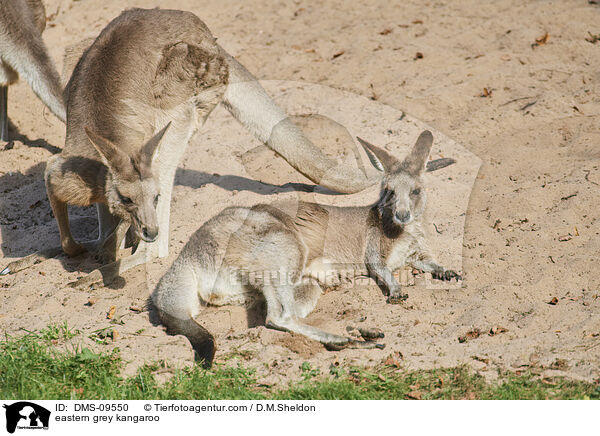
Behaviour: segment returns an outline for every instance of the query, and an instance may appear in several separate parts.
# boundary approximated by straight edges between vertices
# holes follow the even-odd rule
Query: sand
[[[588,32],[600,34],[600,7],[583,0],[544,2],[408,1],[394,7],[388,2],[321,2],[319,6],[299,1],[287,3],[176,0],[170,2],[128,1],[129,6],[178,8],[193,11],[205,21],[221,44],[261,80],[271,95],[293,115],[320,114],[303,122],[308,134],[330,155],[358,164],[350,147],[333,145],[358,135],[402,157],[422,128],[432,129],[436,140],[432,157],[454,157],[457,164],[426,176],[429,198],[426,220],[431,248],[443,264],[463,272],[461,284],[445,285],[403,271],[409,298],[403,305],[388,305],[375,283],[348,283],[324,294],[307,322],[343,334],[348,326],[379,327],[385,332],[385,350],[326,351],[323,346],[300,336],[266,329],[261,306],[249,312],[239,307],[207,308],[198,319],[215,334],[218,344],[217,361],[254,367],[262,384],[279,384],[300,378],[300,365],[306,361],[327,375],[331,364],[376,366],[394,354],[402,369],[436,368],[465,364],[491,380],[501,371],[533,370],[544,376],[559,375],[592,381],[600,378],[600,281],[598,277],[600,160],[600,43],[587,42]],[[308,181],[254,139],[220,106],[191,142],[177,174],[172,203],[170,256],[128,272],[112,286],[81,291],[65,286],[97,266],[92,259],[59,257],[0,280],[0,332],[15,335],[65,322],[82,332],[72,342],[100,351],[118,347],[126,364],[123,374],[132,374],[144,363],[163,359],[175,367],[193,365],[193,355],[186,338],[169,336],[152,319],[145,303],[154,285],[196,229],[225,206],[301,198],[333,204],[366,204],[376,197],[376,188],[351,197],[299,192]],[[64,127],[42,104],[23,81],[9,90],[9,114],[16,139],[6,151],[0,143],[0,267],[14,259],[58,243],[58,230],[46,197],[43,179],[45,162],[64,145]],[[118,0],[47,0],[49,22],[44,38],[60,71],[65,48],[99,32],[124,6]],[[79,240],[96,237],[95,209],[71,209],[73,232]],[[116,341],[98,339],[110,330],[119,332]]]

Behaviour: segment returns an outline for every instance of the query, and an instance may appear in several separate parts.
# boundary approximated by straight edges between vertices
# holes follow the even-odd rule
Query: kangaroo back
[[[224,87],[227,77],[227,70],[221,68],[222,64],[213,36],[199,18],[189,12],[170,10],[152,10],[132,9],[124,12],[110,23],[83,54],[74,70],[65,90],[69,114],[68,129],[65,151],[70,154],[97,156],[85,137],[84,126],[126,149],[139,146],[170,120],[174,121],[174,130],[178,130],[176,118],[189,118],[195,116],[191,113],[193,96],[212,87]],[[199,100],[207,100],[204,93]],[[86,44],[81,44],[78,48],[82,50]]]
[[[62,91],[58,74],[47,52],[46,47],[42,39],[41,34],[45,26],[45,10],[40,0],[0,0],[0,52],[0,84],[8,85],[17,80],[19,74],[28,82],[34,92],[55,115],[64,122],[66,121],[66,112],[62,96]]]

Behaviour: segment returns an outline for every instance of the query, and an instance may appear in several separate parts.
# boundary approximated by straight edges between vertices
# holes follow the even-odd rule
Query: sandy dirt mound
[[[587,42],[588,32],[599,33],[600,8],[582,0],[549,3],[500,1],[485,5],[475,2],[406,2],[397,7],[383,1],[354,4],[329,1],[318,7],[298,2],[275,7],[261,0],[250,5],[212,0],[200,7],[192,0],[171,1],[170,7],[191,10],[204,19],[221,44],[260,78],[287,80],[263,82],[268,91],[292,114],[321,114],[298,120],[328,153],[353,165],[367,165],[348,139],[357,134],[402,156],[423,127],[431,127],[436,139],[432,157],[454,157],[458,164],[427,176],[429,191],[428,223],[431,247],[444,265],[464,271],[463,286],[443,285],[403,272],[410,298],[403,306],[389,306],[374,283],[349,284],[324,294],[307,322],[344,335],[347,327],[364,325],[384,329],[386,349],[331,352],[303,337],[265,329],[261,304],[249,312],[239,307],[207,308],[200,319],[215,335],[219,346],[217,361],[236,355],[245,365],[256,368],[262,383],[279,383],[298,378],[304,360],[326,373],[331,364],[376,365],[393,353],[405,369],[430,368],[466,363],[490,378],[499,369],[539,368],[542,372],[590,380],[600,377],[600,282],[598,278],[600,159],[600,43]],[[144,362],[164,359],[177,366],[192,365],[192,352],[186,338],[168,336],[154,324],[145,304],[151,289],[194,230],[225,206],[301,198],[335,204],[364,204],[376,198],[376,188],[360,196],[337,196],[321,191],[305,193],[307,181],[255,140],[220,106],[192,141],[178,172],[172,203],[170,256],[130,272],[110,287],[82,292],[65,285],[97,266],[92,259],[57,257],[15,275],[0,278],[0,331],[15,335],[64,321],[83,332],[74,340],[100,351],[119,346],[130,375]],[[0,153],[0,266],[39,249],[58,244],[58,230],[46,198],[43,175],[46,160],[62,146],[65,127],[48,112],[23,82],[10,89],[9,112],[16,140]],[[51,19],[44,37],[60,71],[64,48],[98,32],[123,8],[121,1],[50,0],[45,3]],[[95,209],[71,209],[75,238],[96,237]],[[158,7],[157,1],[132,1],[129,6]],[[119,333],[116,341],[102,339],[111,329]],[[533,46],[548,31],[548,40]]]

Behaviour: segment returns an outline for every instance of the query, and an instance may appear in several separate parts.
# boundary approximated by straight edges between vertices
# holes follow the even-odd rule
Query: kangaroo
[[[130,225],[134,230],[135,254],[104,266],[85,277],[77,286],[82,286],[102,280],[106,284],[121,273],[154,257],[167,257],[171,193],[176,169],[190,139],[219,102],[261,141],[284,158],[296,169],[316,183],[339,192],[357,192],[377,182],[356,169],[340,166],[321,152],[268,96],[255,77],[220,47],[204,23],[190,11],[129,9],[123,12],[105,28],[81,57],[65,89],[67,109],[67,132],[64,150],[49,160],[45,174],[46,186],[51,206],[59,226],[62,250],[71,257],[88,250],[98,251],[103,259],[113,260]],[[75,241],[70,233],[67,204],[84,206],[96,203],[99,221],[99,240],[80,244]],[[13,273],[61,252],[59,248],[51,248],[11,263],[0,274]],[[161,131],[170,122],[170,128]]]
[[[442,280],[461,279],[460,275],[439,265],[433,258],[426,247],[421,221],[426,199],[422,175],[434,139],[429,131],[424,131],[406,158],[401,162],[385,151],[359,138],[372,164],[384,174],[379,200],[373,205],[362,207],[336,207],[304,202],[280,207],[262,204],[251,207],[230,207],[213,217],[195,232],[172,265],[160,280],[151,297],[160,319],[169,334],[182,334],[188,338],[199,360],[210,366],[216,349],[214,339],[206,329],[195,321],[203,305],[245,304],[257,290],[265,297],[267,309],[266,327],[298,333],[332,348],[373,348],[382,346],[371,341],[361,341],[330,333],[300,322],[314,309],[327,276],[349,267],[355,270],[363,270],[382,287],[390,303],[399,303],[407,298],[391,272],[407,264]]]
[[[7,106],[8,86],[12,84],[18,80],[19,75],[23,76],[35,93],[54,114],[62,121],[66,122],[66,111],[63,99],[59,76],[49,56],[41,36],[46,24],[45,8],[40,0],[0,0],[0,139],[8,142],[8,125]]]

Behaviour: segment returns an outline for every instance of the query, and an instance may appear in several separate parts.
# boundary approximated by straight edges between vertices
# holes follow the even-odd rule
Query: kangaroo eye
[[[411,192],[412,197],[413,196],[417,196],[420,195],[421,191],[421,189],[419,188],[415,189]]]
[[[154,207],[158,207],[157,206],[160,196],[160,194],[157,194],[154,199]]]
[[[133,203],[132,200],[128,197],[124,196],[119,192],[117,190],[117,193],[122,204],[126,205],[130,205]]]

